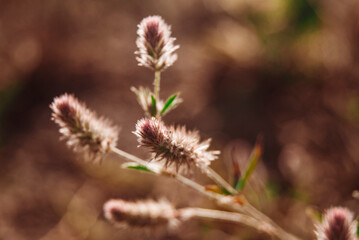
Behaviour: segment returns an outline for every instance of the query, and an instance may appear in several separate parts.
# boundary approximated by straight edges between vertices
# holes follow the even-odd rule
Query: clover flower
[[[338,207],[334,207],[327,210],[324,215],[322,223],[317,225],[316,234],[318,240],[357,240],[356,233],[356,223],[353,219],[353,213],[346,208]]]
[[[171,37],[171,27],[165,23],[163,19],[159,16],[151,16],[144,18],[138,26],[137,32],[138,36],[136,43],[138,50],[134,53],[138,55],[137,60],[140,66],[144,66],[152,69],[155,71],[161,71],[172,65],[177,59],[177,54],[173,53],[180,47],[178,45],[174,45],[175,38]]]
[[[145,118],[138,121],[136,125],[136,130],[134,133],[138,138],[139,145],[148,148],[154,155],[154,159],[157,160],[164,161],[165,168],[174,165],[177,172],[181,166],[186,165],[188,170],[193,165],[201,167],[210,165],[210,162],[216,159],[220,151],[208,151],[210,144],[210,139],[200,142],[200,138],[197,131],[187,131],[185,126],[179,127],[169,126],[171,127],[166,127],[164,123],[159,119],[153,118],[147,119]]]
[[[167,201],[163,199],[159,201],[145,200],[134,202],[125,201],[120,199],[116,200],[113,199],[108,201],[104,205],[104,215],[106,219],[107,219],[119,227],[149,227],[166,226],[171,228],[176,226],[178,224],[177,213],[176,209]]]
[[[72,95],[66,93],[58,97],[55,97],[53,102],[50,106],[53,112],[52,115],[52,119],[60,128],[59,132],[63,135],[61,139],[65,139],[68,146],[76,152],[79,152],[84,154],[85,159],[96,162],[100,161],[103,157],[111,148],[116,146],[118,135],[118,128],[111,125],[110,121],[101,117],[99,118],[96,113],[88,109],[85,104],[80,102]]]

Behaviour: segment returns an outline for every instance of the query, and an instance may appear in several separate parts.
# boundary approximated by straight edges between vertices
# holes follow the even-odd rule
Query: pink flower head
[[[134,53],[138,55],[137,60],[140,66],[144,66],[152,69],[155,71],[160,71],[165,69],[173,64],[177,59],[177,55],[173,52],[179,48],[179,46],[174,44],[175,38],[171,37],[171,27],[165,23],[163,19],[159,16],[150,16],[143,19],[139,25],[137,31],[138,37],[136,43],[138,50]]]
[[[346,208],[338,207],[329,208],[325,213],[323,217],[322,223],[317,225],[316,235],[318,240],[357,240],[356,233],[356,223],[353,219],[353,213]]]
[[[173,127],[175,126],[166,127],[164,123],[159,119],[153,118],[147,119],[145,118],[138,121],[136,125],[136,130],[134,133],[138,138],[139,145],[149,149],[154,155],[154,160],[163,160],[166,168],[171,165],[175,165],[177,172],[183,164],[189,168],[193,165],[200,166],[198,167],[209,165],[211,161],[217,159],[218,151],[208,151],[210,144],[210,139],[200,142],[200,138],[197,131],[186,131],[186,127]]]
[[[86,159],[94,161],[100,161],[102,158],[111,148],[116,146],[118,135],[118,131],[117,127],[112,126],[109,120],[102,118],[104,117],[99,118],[96,113],[88,109],[85,104],[80,102],[72,95],[66,93],[58,97],[55,97],[53,102],[50,106],[53,112],[52,115],[52,120],[59,125],[62,138],[67,141],[67,145],[75,151],[83,153]]]
[[[164,226],[173,227],[178,224],[177,213],[176,209],[166,200],[155,201],[151,200],[147,200],[134,202],[130,202],[119,199],[117,200],[110,200],[104,204],[104,215],[106,219],[107,219],[119,227],[149,227]]]

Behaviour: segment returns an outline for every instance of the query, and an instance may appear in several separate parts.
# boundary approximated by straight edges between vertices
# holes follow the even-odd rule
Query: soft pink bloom
[[[316,235],[318,240],[357,240],[356,233],[356,223],[353,218],[354,218],[353,213],[346,208],[338,207],[334,207],[327,210],[323,216],[322,222],[316,226]]]
[[[159,119],[153,118],[147,119],[145,118],[138,121],[136,125],[136,130],[134,133],[138,138],[139,145],[149,149],[154,155],[154,160],[163,160],[166,166],[175,165],[177,172],[180,166],[187,166],[188,169],[193,165],[200,167],[210,165],[211,161],[217,159],[218,151],[208,151],[210,144],[210,139],[200,142],[200,137],[197,131],[187,131],[185,127],[173,127],[175,126],[166,127],[164,123]]]
[[[158,201],[148,200],[133,202],[125,201],[120,199],[114,200],[114,199],[106,202],[103,207],[104,211],[104,215],[106,219],[107,219],[119,227],[150,227],[165,226],[172,227],[176,226],[178,222],[177,217],[177,212],[175,208],[166,200],[162,200]]]
[[[118,129],[111,124],[108,120],[101,117],[99,118],[96,113],[88,109],[85,104],[80,102],[72,95],[66,93],[58,97],[55,97],[53,102],[50,106],[53,112],[52,115],[52,120],[59,125],[62,136],[62,139],[65,139],[68,146],[77,152],[83,153],[86,159],[94,161],[100,161],[106,153],[110,151],[111,148],[116,146],[118,135]]]
[[[156,71],[160,71],[165,69],[173,64],[177,59],[177,54],[173,53],[180,47],[178,45],[174,45],[175,38],[171,37],[171,27],[165,23],[163,19],[159,16],[150,16],[143,19],[139,25],[137,31],[138,37],[136,43],[138,50],[134,53],[138,55],[137,60],[140,66],[145,66],[152,69]]]

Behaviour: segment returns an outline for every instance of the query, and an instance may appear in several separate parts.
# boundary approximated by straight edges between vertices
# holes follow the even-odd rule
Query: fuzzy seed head
[[[166,127],[164,123],[160,120],[155,118],[147,119],[145,118],[138,121],[136,125],[136,130],[134,133],[138,138],[139,146],[148,148],[154,155],[154,160],[164,161],[165,168],[174,165],[177,172],[181,166],[185,166],[188,170],[191,166],[195,165],[199,167],[210,165],[211,161],[215,160],[220,152],[218,151],[208,151],[210,144],[210,139],[200,142],[200,138],[197,131],[187,131],[185,127],[173,127],[175,126]]]
[[[180,47],[178,45],[174,45],[175,38],[171,37],[171,27],[165,23],[163,19],[159,16],[150,16],[143,19],[139,25],[137,32],[138,36],[136,42],[138,50],[134,53],[138,55],[137,60],[140,66],[144,66],[152,69],[155,71],[161,71],[172,65],[177,59],[177,54],[173,53]]]
[[[99,118],[96,113],[88,109],[85,104],[80,102],[72,95],[66,93],[58,97],[55,97],[53,103],[49,106],[52,110],[52,120],[61,127],[59,131],[62,135],[62,139],[66,140],[67,145],[75,151],[84,154],[85,159],[96,162],[100,161],[103,157],[111,148],[116,146],[118,135],[118,128],[113,126],[110,121],[101,117]]]
[[[324,215],[322,223],[316,226],[316,235],[318,240],[357,240],[356,233],[356,223],[353,219],[353,213],[346,208],[338,207],[334,207],[327,210]]]
[[[176,226],[178,224],[177,213],[176,209],[167,201],[163,199],[159,201],[147,200],[140,201],[134,202],[130,202],[119,199],[117,200],[110,200],[104,204],[104,217],[114,224],[119,227],[149,227],[166,226],[171,228]]]

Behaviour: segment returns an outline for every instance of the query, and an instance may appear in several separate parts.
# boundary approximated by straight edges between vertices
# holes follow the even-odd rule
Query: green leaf
[[[173,94],[175,95],[170,96],[167,100],[163,108],[160,113],[162,115],[164,114],[174,106],[176,105],[174,104],[172,104],[176,98],[178,94]]]
[[[237,181],[236,180],[235,189],[238,190],[242,190],[244,187],[246,180],[247,179],[241,178]]]
[[[151,99],[152,109],[151,107],[150,112],[151,116],[152,116],[156,117],[157,113],[157,108],[156,99],[151,93]]]
[[[134,169],[135,170],[144,171],[153,173],[155,172],[145,166],[137,164],[137,163],[130,162],[126,162],[121,165],[122,168]]]
[[[261,157],[262,153],[262,142],[261,138],[259,138],[256,143],[256,144],[253,149],[250,157],[249,164],[243,177],[238,180],[240,181],[236,182],[235,189],[238,190],[243,190],[247,181],[257,165],[258,162]]]
[[[238,161],[234,159],[232,159],[232,163],[234,179],[234,183],[233,185],[235,189],[240,186],[236,186],[241,183],[239,183],[241,176],[241,171],[240,166]]]
[[[153,171],[144,166],[140,165],[136,165],[138,166],[127,166],[128,169],[133,169],[141,171],[152,172],[153,172]]]
[[[359,216],[357,219],[357,237],[359,237]]]

